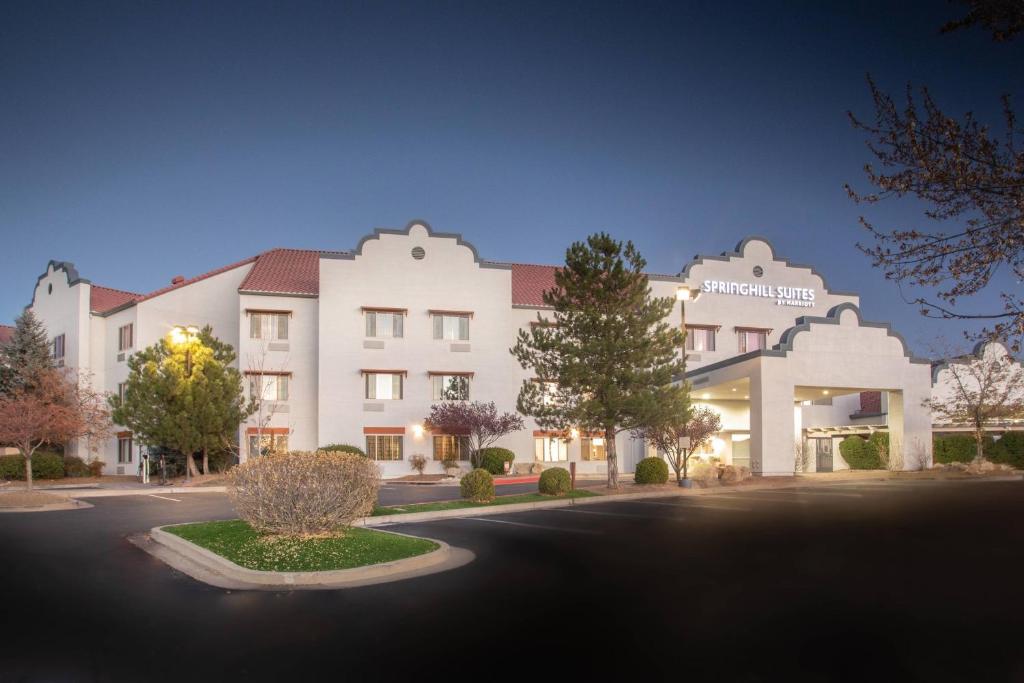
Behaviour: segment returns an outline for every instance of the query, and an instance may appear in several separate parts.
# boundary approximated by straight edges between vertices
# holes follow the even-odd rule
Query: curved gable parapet
[[[414,227],[418,226],[423,227],[430,238],[454,239],[457,245],[465,247],[470,250],[475,263],[482,268],[511,269],[511,265],[507,264],[494,263],[483,260],[475,246],[464,239],[461,233],[445,233],[435,231],[426,220],[415,219],[406,224],[404,229],[378,228],[374,229],[373,233],[366,235],[360,239],[353,251],[349,252],[339,252],[335,254],[323,254],[325,258],[348,259],[354,259],[362,254],[364,245],[371,240],[379,240],[382,235],[409,235]]]
[[[42,280],[52,273],[63,271],[66,277],[67,281],[69,287],[79,284],[91,284],[90,280],[81,277],[73,263],[66,261],[59,261],[51,259],[48,263],[47,267],[44,273],[38,276],[33,291],[32,301],[26,308],[31,308],[35,302],[35,295]]]
[[[809,265],[795,263],[785,258],[778,256],[775,247],[768,238],[758,235],[749,235],[738,242],[734,251],[725,251],[718,255],[695,255],[692,261],[686,265],[680,273],[680,277],[689,278],[691,268],[709,261],[728,262],[733,259],[744,257],[748,245],[752,242],[760,242],[767,246],[773,262],[780,263],[789,268],[804,269],[809,271],[821,280],[822,286],[829,294],[839,296],[860,296],[856,293],[852,292],[835,291],[830,288],[823,274],[814,267]]]
[[[889,323],[885,323],[865,321],[858,306],[848,301],[831,308],[823,317],[805,316],[798,318],[795,325],[787,329],[781,334],[779,343],[771,350],[786,354],[792,351],[795,337],[801,333],[810,331],[812,325],[840,325],[843,313],[850,310],[856,317],[858,327],[867,327],[884,329],[889,337],[895,338],[900,343],[904,356],[914,363],[931,364],[929,360],[915,357],[909,348],[903,336],[892,328]]]
[[[1007,357],[1011,358],[1021,366],[1024,367],[1024,361],[1015,358],[1007,344],[1000,340],[993,339],[979,341],[975,344],[970,353],[963,356],[939,360],[932,363],[931,381],[933,386],[937,383],[940,372],[946,369],[952,364],[967,364],[976,359],[982,359],[987,348],[991,345],[996,345],[1002,347]]]

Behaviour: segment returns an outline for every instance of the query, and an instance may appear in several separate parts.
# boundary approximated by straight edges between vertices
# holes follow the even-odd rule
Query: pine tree
[[[544,292],[544,303],[553,308],[553,319],[547,320],[538,314],[538,323],[529,332],[521,330],[512,352],[523,367],[533,372],[536,380],[524,380],[517,403],[519,411],[534,417],[540,427],[565,431],[572,428],[603,433],[606,445],[608,487],[618,487],[618,468],[615,438],[618,433],[665,422],[668,416],[686,413],[689,399],[685,383],[673,384],[673,380],[684,371],[682,356],[683,334],[665,322],[674,304],[674,298],[652,298],[647,276],[643,272],[646,263],[631,242],[623,244],[602,233],[590,236],[585,243],[576,242],[567,250],[565,266],[555,272],[555,288]]]
[[[54,368],[48,334],[44,326],[31,309],[27,309],[15,320],[15,330],[11,338],[6,344],[0,345],[0,394],[9,394],[17,389],[30,388],[33,384],[33,377],[37,377],[41,372]]]

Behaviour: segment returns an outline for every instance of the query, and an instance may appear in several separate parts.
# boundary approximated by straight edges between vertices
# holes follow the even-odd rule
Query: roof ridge
[[[92,287],[96,288],[96,287],[123,294],[134,296],[143,296],[143,294],[136,292],[131,291],[107,286],[94,283],[90,283]]]

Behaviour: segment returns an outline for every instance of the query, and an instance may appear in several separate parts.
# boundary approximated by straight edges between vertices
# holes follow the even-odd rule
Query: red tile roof
[[[534,265],[526,264],[510,264],[512,269],[512,305],[534,306],[541,307],[545,306],[542,295],[544,291],[555,287],[555,273],[559,266]]]
[[[130,302],[139,300],[143,295],[130,292],[110,288],[94,284],[92,283],[90,293],[90,311],[96,313],[103,313],[123,305]]]
[[[322,252],[313,250],[284,249],[280,248],[265,252],[256,257],[256,262],[240,286],[239,291],[247,291],[271,293],[310,295],[319,295],[319,260]]]
[[[0,325],[0,344],[6,343],[12,338],[15,328],[12,326],[4,325]]]

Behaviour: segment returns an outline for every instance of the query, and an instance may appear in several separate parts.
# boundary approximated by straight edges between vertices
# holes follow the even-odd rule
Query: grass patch
[[[245,568],[264,571],[324,571],[354,568],[421,555],[439,548],[438,544],[431,541],[361,528],[347,528],[341,536],[299,539],[260,535],[242,520],[230,520],[171,526],[164,530],[213,552]]]
[[[393,515],[417,512],[425,512],[482,507],[493,507],[513,504],[589,497],[601,495],[592,491],[579,489],[563,496],[553,496],[536,493],[500,496],[490,503],[477,503],[467,500],[457,500],[412,504],[397,506],[375,506],[372,516],[380,516]]]

